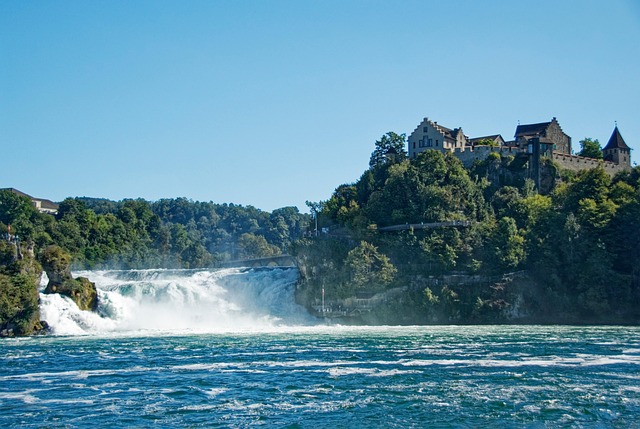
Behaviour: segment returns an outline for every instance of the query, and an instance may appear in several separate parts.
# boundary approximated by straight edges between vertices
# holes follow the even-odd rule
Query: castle
[[[577,171],[596,167],[600,164],[608,174],[613,175],[620,171],[631,169],[630,150],[616,126],[607,144],[602,150],[604,159],[600,160],[572,154],[572,141],[570,136],[563,132],[555,116],[550,122],[521,125],[517,125],[513,141],[505,141],[500,134],[473,138],[466,137],[461,127],[451,129],[425,118],[411,134],[408,139],[408,155],[413,160],[421,152],[429,149],[453,153],[466,167],[470,167],[475,161],[485,160],[493,151],[505,156],[512,155],[527,161],[531,177],[539,184],[540,158],[550,158],[566,169]]]

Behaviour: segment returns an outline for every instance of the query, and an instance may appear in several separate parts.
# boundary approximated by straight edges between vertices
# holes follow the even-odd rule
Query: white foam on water
[[[96,284],[98,295],[98,308],[96,312],[80,311],[71,299],[57,294],[48,295],[41,293],[41,316],[50,326],[55,335],[87,335],[117,333],[182,333],[245,332],[266,331],[284,326],[307,325],[315,322],[301,306],[294,303],[293,293],[298,274],[295,269],[226,269],[222,270],[172,270],[84,271],[73,274],[87,278]]]
[[[92,377],[103,376],[107,376],[125,373],[138,372],[145,372],[154,370],[153,368],[136,366],[131,368],[115,369],[87,370],[74,370],[58,372],[39,372],[22,374],[16,375],[0,376],[0,381],[19,380],[23,380],[45,382],[49,379],[56,380],[60,378],[64,378],[82,380]]]
[[[20,400],[27,404],[32,404],[38,402],[38,398],[37,398],[31,394],[34,390],[29,390],[22,392],[9,392],[5,393],[0,391],[0,400],[5,399],[3,400],[9,399]]]
[[[230,389],[224,388],[212,388],[210,389],[204,391],[204,392],[207,396],[211,397],[215,397],[228,391]]]
[[[539,367],[572,367],[581,366],[585,367],[600,366],[623,364],[629,364],[640,365],[640,360],[635,356],[620,355],[612,356],[586,355],[571,357],[552,356],[543,358],[525,358],[516,360],[512,359],[421,359],[399,360],[398,363],[403,366],[431,366],[435,365],[444,366],[473,366],[493,368],[498,367],[509,367],[513,368],[530,366]]]

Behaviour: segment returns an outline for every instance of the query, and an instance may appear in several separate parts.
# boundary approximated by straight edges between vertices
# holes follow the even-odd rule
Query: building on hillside
[[[464,149],[468,144],[468,137],[463,133],[462,128],[451,129],[440,125],[436,122],[425,118],[411,134],[408,139],[409,148],[408,152],[410,159],[415,159],[419,153],[429,149],[445,152],[457,149]]]
[[[515,144],[522,150],[528,149],[532,139],[538,139],[546,145],[551,145],[550,151],[567,154],[572,154],[571,145],[571,137],[563,132],[555,116],[550,122],[546,122],[533,124],[518,125],[515,132]]]
[[[9,191],[17,195],[29,198],[32,202],[37,210],[42,213],[52,214],[53,215],[57,214],[59,207],[59,205],[51,201],[46,199],[36,198],[29,195],[16,189],[12,188],[2,188],[0,190],[4,190]]]
[[[616,126],[606,146],[602,149],[604,160],[613,162],[619,165],[624,166],[628,169],[631,169],[630,153],[631,149],[625,142],[620,133],[616,124]]]
[[[541,123],[517,125],[513,141],[506,141],[498,134],[470,139],[462,132],[462,128],[449,129],[425,118],[408,138],[408,152],[410,159],[415,159],[419,153],[428,150],[436,150],[444,152],[450,152],[460,160],[467,169],[477,161],[485,160],[494,151],[502,156],[513,156],[520,163],[527,166],[528,175],[540,188],[540,177],[543,158],[551,159],[563,168],[574,171],[584,170],[600,166],[611,176],[621,171],[631,169],[630,151],[616,126],[608,143],[603,150],[604,161],[571,154],[571,137],[564,132],[555,117],[550,121]]]

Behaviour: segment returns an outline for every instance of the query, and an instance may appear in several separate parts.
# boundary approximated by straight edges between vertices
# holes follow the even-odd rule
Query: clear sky
[[[376,140],[388,131],[410,134],[425,116],[451,128],[460,126],[469,137],[498,133],[511,140],[517,124],[544,122],[556,117],[579,151],[578,141],[588,136],[606,144],[617,121],[621,134],[632,149],[632,162],[640,162],[640,2],[636,0],[412,1],[341,0],[239,1],[20,1],[0,0],[0,187],[14,187],[32,195],[59,201],[69,196],[158,199],[184,197],[200,201],[231,202],[269,210],[294,205],[306,212],[305,200],[326,200],[338,185],[356,181],[366,168]]]

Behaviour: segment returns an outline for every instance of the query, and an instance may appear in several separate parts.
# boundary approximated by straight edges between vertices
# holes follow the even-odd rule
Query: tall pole
[[[308,206],[310,210],[313,213],[315,222],[315,236],[318,237],[318,212],[322,207],[322,203],[320,202],[315,203],[317,202],[306,201],[307,208]]]

